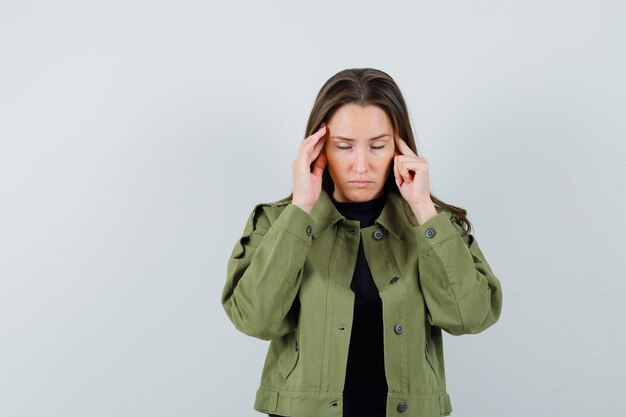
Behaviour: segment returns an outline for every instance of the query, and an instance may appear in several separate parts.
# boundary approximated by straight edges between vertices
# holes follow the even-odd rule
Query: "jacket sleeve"
[[[428,312],[428,318],[430,323],[441,328],[452,335],[475,334],[485,330],[497,321],[500,315],[502,306],[502,297],[501,284],[490,268],[474,236],[470,234],[463,236],[464,229],[456,223],[451,213],[443,210],[424,223],[415,227],[419,253],[419,279]]]
[[[302,276],[302,270],[311,244],[313,221],[309,214],[293,204],[288,204],[273,222],[262,205],[257,205],[248,219],[241,238],[236,242],[227,264],[227,279],[221,297],[222,304],[229,318],[238,330],[248,335],[264,340],[269,340],[289,333],[295,330],[297,322],[297,303],[293,303],[298,293]]]

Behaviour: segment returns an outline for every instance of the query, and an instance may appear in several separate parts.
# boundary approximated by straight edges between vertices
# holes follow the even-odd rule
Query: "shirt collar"
[[[387,199],[381,213],[375,221],[375,225],[380,226],[384,229],[392,233],[396,238],[400,239],[407,228],[412,226],[407,221],[403,205],[403,198],[399,193],[392,191],[387,191]],[[310,214],[313,219],[315,226],[313,232],[313,238],[317,238],[337,222],[345,222],[347,220],[336,208],[329,194],[323,188],[319,197]],[[417,225],[417,223],[409,209],[409,214]]]

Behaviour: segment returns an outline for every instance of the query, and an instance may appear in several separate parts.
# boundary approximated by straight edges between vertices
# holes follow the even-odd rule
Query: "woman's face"
[[[391,121],[383,110],[373,105],[361,106],[357,104],[348,104],[339,108],[327,122],[328,138],[325,147],[328,163],[328,169],[335,186],[333,197],[336,202],[359,202],[372,200],[382,194],[385,181],[389,173],[393,159],[395,146]]]

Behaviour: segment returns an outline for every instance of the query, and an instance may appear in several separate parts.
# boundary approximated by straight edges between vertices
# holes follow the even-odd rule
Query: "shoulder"
[[[256,204],[249,215],[244,234],[259,233],[265,233],[277,219],[285,208],[291,203],[292,199],[291,196],[279,200],[267,202],[261,202]]]

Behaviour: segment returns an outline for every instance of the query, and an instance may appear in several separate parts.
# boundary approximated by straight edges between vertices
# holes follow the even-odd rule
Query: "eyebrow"
[[[355,141],[355,139],[348,138],[340,136],[331,136],[330,139],[332,139],[334,138],[349,141]],[[381,134],[377,136],[370,139],[369,140],[371,141],[376,140],[382,138],[386,136],[392,136],[389,134]]]

